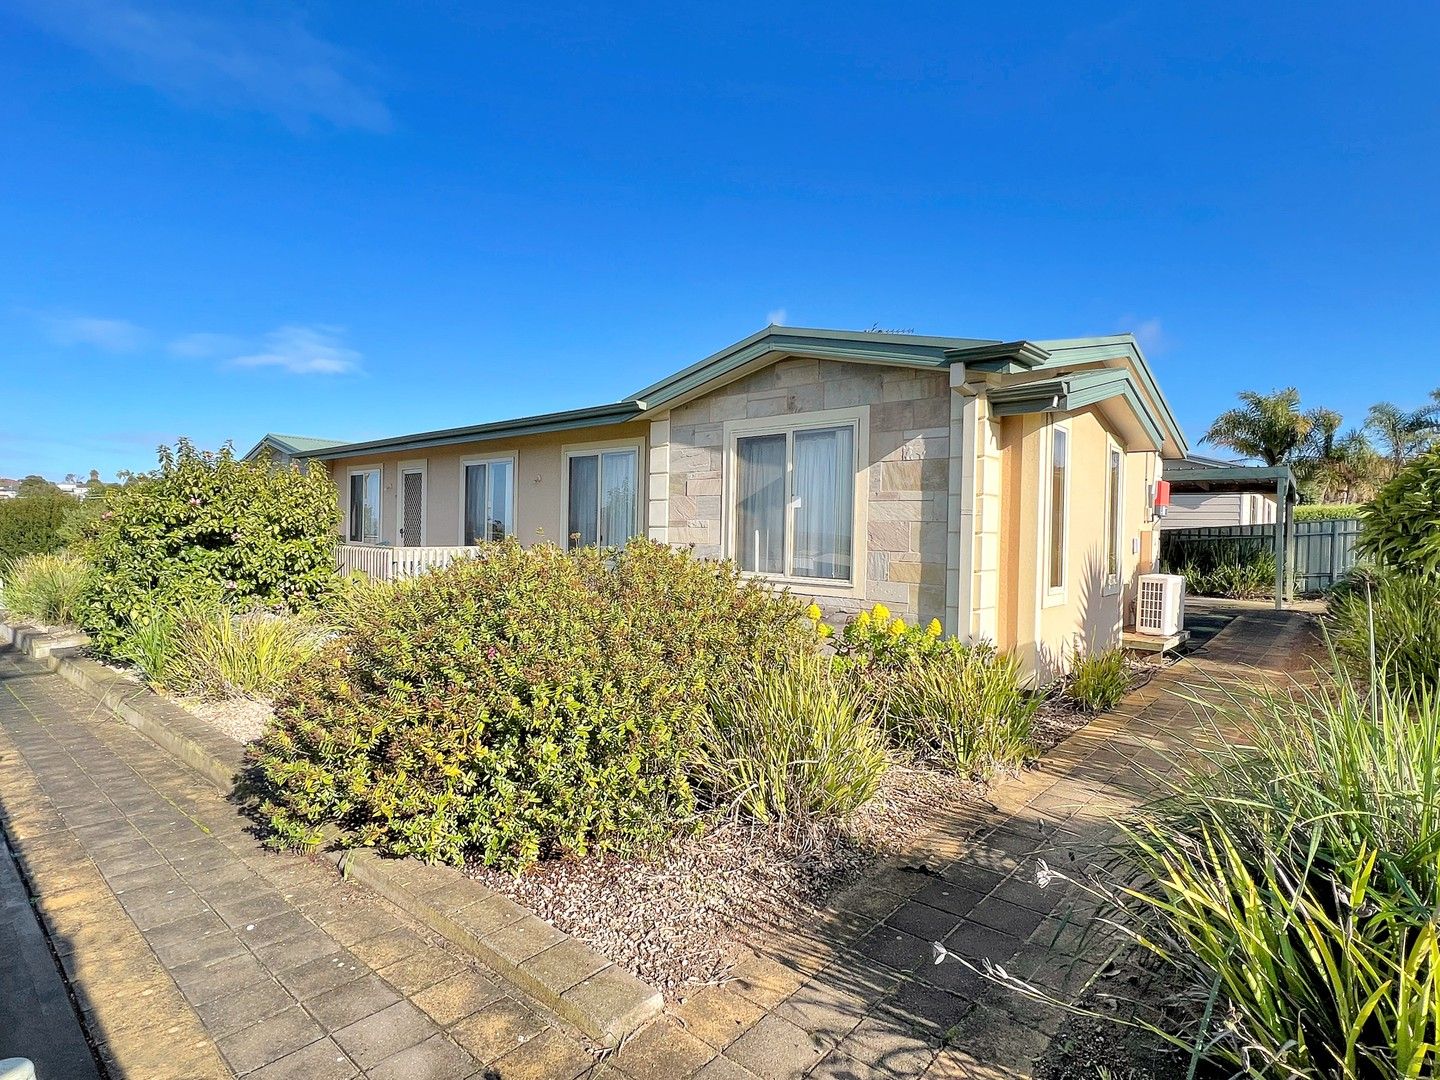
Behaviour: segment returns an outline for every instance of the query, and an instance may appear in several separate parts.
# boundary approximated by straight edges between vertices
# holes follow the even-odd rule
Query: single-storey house
[[[288,466],[298,454],[334,447],[341,444],[344,440],[266,433],[241,459],[247,461],[256,461],[263,455],[267,455],[272,463],[278,467]]]
[[[948,631],[1015,650],[1032,670],[1055,670],[1078,650],[1113,646],[1130,616],[1136,574],[1150,570],[1157,556],[1153,494],[1166,462],[1186,455],[1186,440],[1135,339],[1129,335],[1045,341],[1008,341],[771,326],[612,404],[294,452],[330,470],[342,511],[341,565],[381,573],[443,561],[467,546],[512,535],[524,543],[619,545],[636,534],[694,549],[699,556],[726,559],[814,601],[836,619],[878,602],[912,622],[939,618]]]
[[[1263,486],[1258,480],[1253,490],[1186,490],[1189,485],[1182,483],[1187,475],[1206,476],[1222,469],[1241,475],[1248,467],[1237,466],[1234,462],[1189,455],[1185,459],[1169,463],[1168,474],[1172,487],[1168,511],[1160,523],[1162,529],[1249,526],[1276,523],[1278,503],[1273,481]],[[1253,470],[1259,475],[1263,471],[1257,467]]]

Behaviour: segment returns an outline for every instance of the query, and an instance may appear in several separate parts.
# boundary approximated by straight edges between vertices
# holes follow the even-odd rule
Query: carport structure
[[[1273,530],[1273,545],[1276,565],[1275,608],[1281,611],[1286,600],[1293,599],[1293,583],[1295,520],[1294,509],[1298,499],[1298,487],[1290,466],[1258,466],[1218,465],[1213,462],[1186,460],[1167,463],[1163,478],[1169,482],[1171,493],[1244,493],[1274,495],[1276,499],[1277,517]],[[1267,529],[1271,526],[1251,527]]]

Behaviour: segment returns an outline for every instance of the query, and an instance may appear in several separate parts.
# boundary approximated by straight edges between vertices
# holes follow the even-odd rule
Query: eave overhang
[[[346,444],[295,454],[297,458],[324,460],[353,457],[360,454],[406,452],[464,443],[488,441],[624,423],[638,418],[646,412],[641,402],[627,401],[601,406],[539,415],[517,419],[369,441]]]
[[[1104,368],[1071,373],[1052,378],[993,388],[988,394],[991,411],[1001,416],[1041,413],[1067,413],[1119,399],[1138,425],[1145,444],[1142,448],[1160,451],[1166,442],[1161,426],[1137,388],[1134,376],[1128,368]]]
[[[1022,341],[990,343],[978,346],[948,350],[946,357],[948,363],[962,363],[966,369],[1003,374],[1016,374],[1030,371],[1044,364],[1051,354],[1031,341]]]

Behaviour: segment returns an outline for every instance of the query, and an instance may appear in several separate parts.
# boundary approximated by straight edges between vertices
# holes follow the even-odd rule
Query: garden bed
[[[468,867],[469,875],[520,903],[561,930],[580,939],[676,1001],[704,985],[724,981],[741,946],[762,944],[770,931],[805,923],[822,912],[829,898],[859,878],[877,858],[900,852],[907,839],[925,834],[936,809],[980,796],[985,786],[944,772],[895,766],[889,771],[878,794],[847,822],[810,826],[767,827],[735,820],[719,821],[698,837],[675,840],[651,858],[599,855],[537,864],[518,877],[481,866]]]

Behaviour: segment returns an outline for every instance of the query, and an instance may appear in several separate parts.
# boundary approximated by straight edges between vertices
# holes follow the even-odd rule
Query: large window
[[[737,563],[742,570],[795,577],[847,582],[852,579],[856,451],[856,427],[852,424],[740,436],[735,443],[735,549]]]
[[[1051,450],[1048,480],[1049,519],[1048,524],[1048,588],[1052,591],[1064,590],[1066,583],[1066,543],[1068,531],[1068,492],[1069,436],[1068,429],[1056,426],[1051,428]]]
[[[349,475],[349,519],[348,540],[354,543],[378,544],[380,540],[380,513],[381,469],[352,470]]]
[[[571,547],[597,546],[602,548],[623,546],[636,533],[638,526],[638,449],[631,447],[568,453],[567,458],[567,533]]]
[[[1120,579],[1124,521],[1123,496],[1123,455],[1120,449],[1112,445],[1108,448],[1107,488],[1106,583],[1111,586],[1118,585]]]
[[[501,458],[481,461],[467,461],[464,465],[463,526],[462,543],[467,546],[489,541],[499,541],[514,533],[514,489],[513,484],[514,466],[511,459]]]

